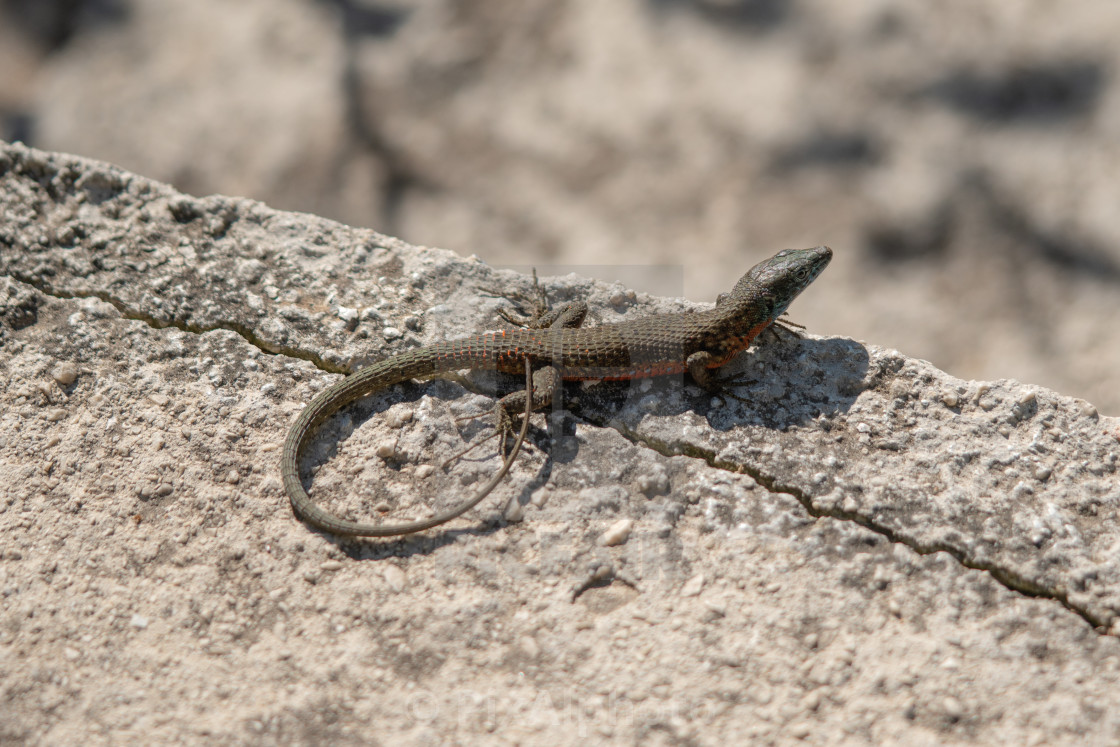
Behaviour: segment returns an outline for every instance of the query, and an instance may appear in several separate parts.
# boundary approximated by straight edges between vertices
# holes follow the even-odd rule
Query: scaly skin
[[[785,312],[793,300],[820,274],[832,258],[832,250],[824,246],[802,250],[785,250],[751,268],[728,294],[721,295],[714,308],[700,312],[656,315],[588,328],[553,327],[489,332],[467,339],[441,342],[403,353],[365,368],[320,392],[295,420],[284,443],[281,462],[284,485],[295,513],[304,521],[334,534],[362,536],[392,536],[426,530],[457,516],[482,500],[505,474],[523,439],[529,412],[551,401],[551,388],[557,377],[537,374],[529,397],[528,366],[553,368],[563,380],[594,379],[621,380],[687,372],[706,389],[715,386],[710,372],[750,346],[753,339]],[[298,468],[300,455],[318,425],[346,405],[362,397],[411,379],[462,369],[495,369],[509,373],[527,372],[527,390],[503,398],[500,407],[511,415],[524,407],[526,415],[518,442],[498,474],[473,498],[431,519],[392,525],[364,524],[335,517],[314,504],[300,482]],[[586,307],[577,306],[571,312],[579,322]]]

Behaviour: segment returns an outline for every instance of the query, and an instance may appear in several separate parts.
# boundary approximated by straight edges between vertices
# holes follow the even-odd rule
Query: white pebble
[[[405,573],[398,567],[393,565],[389,565],[384,568],[383,575],[386,582],[394,592],[399,592],[403,590],[406,584],[406,578]]]
[[[632,530],[633,525],[633,521],[629,519],[623,519],[616,522],[603,533],[600,538],[600,543],[604,546],[616,546],[625,543],[628,539]]]
[[[705,578],[703,574],[697,574],[685,583],[681,590],[681,596],[688,597],[694,597],[699,595],[705,582]]]
[[[62,386],[69,386],[75,382],[78,376],[78,368],[71,362],[67,361],[59,364],[52,373],[52,376],[57,383]]]

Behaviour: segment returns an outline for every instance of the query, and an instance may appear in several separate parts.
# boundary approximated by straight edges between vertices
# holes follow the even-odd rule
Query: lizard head
[[[823,271],[832,258],[832,250],[825,245],[813,248],[797,250],[786,249],[756,265],[739,281],[732,295],[740,294],[746,297],[765,298],[773,304],[770,316],[776,318],[786,311],[791,302]]]

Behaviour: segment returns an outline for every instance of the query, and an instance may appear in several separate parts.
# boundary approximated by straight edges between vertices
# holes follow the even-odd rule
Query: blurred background
[[[575,265],[613,281],[617,265],[676,267],[677,288],[639,287],[710,302],[755,262],[783,248],[828,244],[837,252],[832,268],[795,304],[792,317],[815,333],[843,335],[902,350],[966,379],[1016,378],[1090,400],[1107,414],[1120,415],[1120,4],[1112,0],[945,0],[935,3],[825,0],[0,0],[0,138],[106,160],[197,195],[220,193],[258,198],[277,208],[307,211],[498,264]]]

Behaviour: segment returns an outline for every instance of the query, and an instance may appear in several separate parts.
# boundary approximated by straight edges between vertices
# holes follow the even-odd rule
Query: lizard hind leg
[[[502,436],[503,446],[508,437],[513,434],[520,423],[520,417],[526,417],[522,413],[539,411],[551,405],[557,388],[561,383],[561,374],[554,366],[547,366],[532,373],[532,389],[518,390],[503,397],[496,405],[493,412],[495,431]]]
[[[560,374],[554,367],[547,367],[532,373],[532,393],[531,398],[527,390],[518,390],[500,399],[490,412],[463,416],[456,419],[456,424],[488,416],[493,419],[494,433],[469,445],[446,459],[441,465],[441,469],[446,469],[452,464],[483,444],[496,437],[500,437],[499,454],[506,453],[505,446],[509,437],[516,434],[526,410],[526,399],[531,399],[531,411],[537,411],[551,404],[554,389],[560,383]]]

